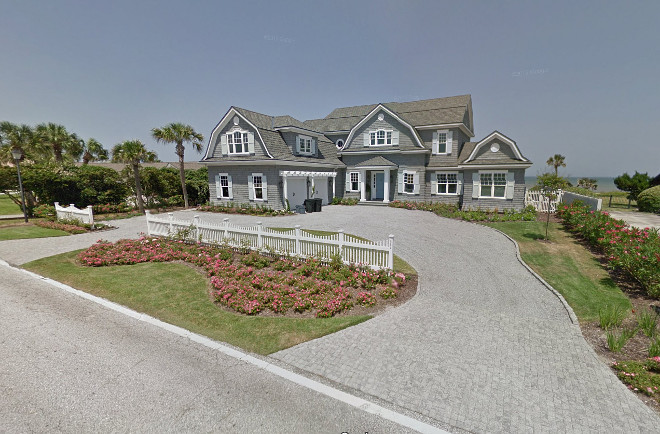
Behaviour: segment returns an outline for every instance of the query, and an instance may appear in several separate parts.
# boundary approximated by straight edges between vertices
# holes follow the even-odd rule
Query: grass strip
[[[574,311],[580,321],[598,321],[600,310],[616,308],[626,311],[632,307],[628,298],[612,280],[604,267],[590,252],[577,242],[557,223],[550,223],[549,232],[550,243],[544,242],[545,222],[500,222],[485,224],[505,233],[518,242],[522,259],[536,272],[562,295]]]
[[[253,317],[228,312],[216,306],[209,297],[208,280],[203,274],[188,266],[178,263],[147,263],[132,265],[101,267],[84,267],[76,264],[76,251],[37,260],[24,265],[26,269],[61,282],[94,295],[99,296],[210,338],[228,343],[252,352],[265,355],[326,335],[367,320],[372,316],[345,316],[322,319],[307,318]]]
[[[0,227],[0,241],[19,239],[41,238],[46,237],[53,237],[71,235],[64,231],[36,226],[31,224],[22,224],[16,226]]]

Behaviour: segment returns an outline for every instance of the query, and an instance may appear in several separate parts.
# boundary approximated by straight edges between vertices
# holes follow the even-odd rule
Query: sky
[[[533,176],[549,169],[544,162],[557,152],[565,156],[567,167],[560,172],[567,176],[614,176],[636,170],[654,176],[660,173],[660,143],[646,127],[660,125],[660,2],[564,1],[364,1],[356,0],[308,1],[123,1],[0,0],[0,120],[33,125],[44,122],[60,123],[83,138],[95,137],[107,148],[125,140],[140,139],[164,161],[176,161],[173,146],[155,143],[149,131],[172,122],[187,122],[206,138],[232,104],[269,115],[290,115],[300,120],[322,118],[337,107],[397,101],[410,101],[466,94],[472,94],[476,141],[497,129],[517,142],[523,154],[535,163],[526,174]],[[202,156],[187,148],[186,161],[198,161]]]

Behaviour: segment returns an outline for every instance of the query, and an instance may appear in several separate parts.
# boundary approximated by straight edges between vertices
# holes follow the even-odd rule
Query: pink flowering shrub
[[[183,261],[203,268],[210,279],[215,300],[220,304],[244,314],[251,315],[267,310],[281,314],[291,311],[301,313],[309,310],[314,311],[317,317],[329,317],[353,307],[355,301],[364,306],[374,306],[377,293],[383,298],[397,297],[397,289],[405,280],[405,275],[395,274],[388,270],[374,270],[356,265],[333,267],[314,259],[299,261],[289,258],[272,258],[253,253],[242,255],[225,248],[188,243],[169,239],[143,237],[137,240],[121,240],[115,243],[100,240],[94,245],[78,255],[79,262],[86,266],[126,265],[148,262],[160,262]]]
[[[660,298],[660,239],[657,229],[640,229],[628,226],[624,221],[614,219],[605,212],[595,212],[578,203],[574,203],[569,206],[563,206],[558,209],[557,214],[567,228],[573,232],[578,233],[588,242],[602,251],[607,257],[609,265],[613,268],[624,270],[643,286],[651,297]]]
[[[54,221],[41,220],[39,221],[34,221],[35,225],[46,228],[60,230],[73,234],[81,234],[89,231],[88,227],[82,225],[78,225],[61,223]]]

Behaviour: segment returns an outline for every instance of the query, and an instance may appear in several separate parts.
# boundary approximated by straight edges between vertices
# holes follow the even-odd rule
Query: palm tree
[[[152,136],[159,142],[172,143],[176,143],[175,151],[179,159],[179,166],[180,178],[184,201],[185,208],[188,208],[188,198],[185,181],[184,158],[184,142],[190,142],[194,150],[198,152],[202,152],[202,146],[203,136],[195,131],[192,126],[179,123],[171,123],[162,128],[152,128]]]
[[[546,163],[549,166],[553,166],[555,171],[555,176],[558,176],[558,168],[561,167],[566,167],[565,160],[566,157],[561,155],[562,154],[555,154],[555,155],[549,158]]]
[[[116,145],[112,148],[112,161],[124,163],[128,166],[132,168],[134,176],[136,188],[136,196],[139,212],[144,213],[144,205],[140,180],[139,167],[141,162],[154,162],[157,158],[155,153],[146,149],[143,143],[138,140],[129,140]]]
[[[7,121],[0,122],[0,162],[5,163],[13,162],[13,158],[10,151],[15,148],[21,149],[24,155],[23,159],[29,159],[33,151],[34,139],[34,133],[31,127],[25,124],[17,125]]]
[[[37,125],[35,130],[37,139],[43,147],[48,150],[48,154],[53,157],[56,163],[61,164],[66,159],[72,161],[79,159],[83,152],[83,146],[80,139],[74,134],[69,133],[63,125],[51,123]]]
[[[97,161],[106,161],[109,157],[108,152],[98,141],[93,138],[89,138],[84,145],[84,150],[82,158],[82,162],[86,165],[90,162]]]

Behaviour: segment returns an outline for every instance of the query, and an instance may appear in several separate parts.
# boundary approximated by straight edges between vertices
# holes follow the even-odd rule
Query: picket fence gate
[[[83,223],[93,225],[94,223],[93,210],[91,205],[83,209],[76,208],[74,204],[71,204],[67,207],[63,207],[59,205],[59,202],[55,202],[54,205],[55,205],[56,215],[58,220],[63,219],[73,219],[81,221]]]
[[[548,212],[548,205],[550,209],[549,213],[555,213],[557,209],[557,205],[561,202],[563,195],[563,191],[561,190],[559,191],[556,199],[548,202],[548,198],[538,191],[533,191],[527,190],[525,196],[525,206],[532,205],[539,212]]]
[[[195,216],[191,222],[175,219],[172,213],[167,213],[167,217],[154,216],[146,210],[147,230],[150,236],[179,236],[206,244],[227,244],[232,247],[248,248],[259,251],[272,251],[277,254],[294,256],[301,258],[320,257],[326,259],[338,254],[345,264],[362,264],[374,269],[393,268],[393,256],[394,234],[386,240],[378,242],[367,241],[345,233],[341,230],[334,234],[326,235],[315,235],[302,230],[300,224],[289,230],[278,230],[264,227],[261,221],[254,226],[242,226],[230,224],[228,218],[224,218],[222,225],[200,221],[199,216]]]

